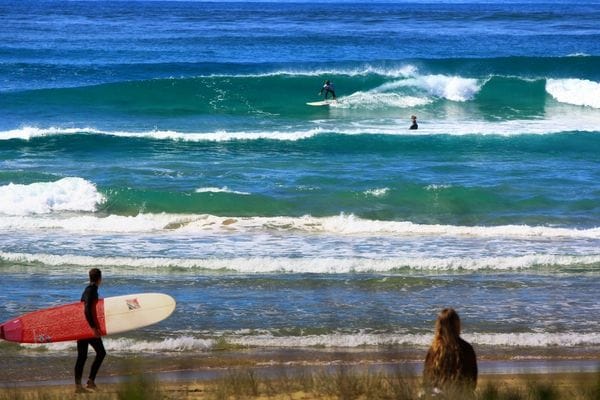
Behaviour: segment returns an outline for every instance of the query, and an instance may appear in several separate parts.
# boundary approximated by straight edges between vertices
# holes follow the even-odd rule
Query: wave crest
[[[144,340],[124,338],[106,338],[104,342],[107,349],[112,352],[122,353],[159,352],[201,352],[213,350],[218,343],[220,339],[237,346],[266,348],[309,348],[313,347],[338,348],[354,348],[366,346],[382,346],[399,345],[424,348],[430,345],[433,336],[429,333],[423,334],[399,333],[377,334],[365,332],[349,333],[335,333],[319,335],[291,336],[280,336],[266,332],[256,335],[244,335],[234,333],[218,337],[200,338],[196,337],[191,334],[160,340]],[[600,345],[600,334],[594,333],[563,332],[559,333],[482,333],[474,332],[463,335],[466,340],[476,345],[501,346],[516,348],[532,348],[590,346]],[[52,351],[70,351],[75,345],[71,342],[44,344],[22,344],[22,348],[31,349],[42,348]]]
[[[596,82],[588,80],[576,79],[548,79],[546,85],[547,92],[555,99],[560,102],[570,104],[595,108],[600,108],[600,82]]]
[[[0,213],[8,215],[46,214],[58,211],[85,211],[92,212],[96,210],[96,206],[105,201],[105,197],[97,191],[95,185],[84,179],[76,177],[67,177],[54,182],[39,182],[26,185],[12,183],[0,187]]]
[[[223,259],[208,258],[204,259],[112,257],[98,257],[74,255],[33,254],[0,252],[0,260],[6,263],[39,263],[45,266],[75,266],[88,267],[93,266],[118,267],[121,272],[129,267],[132,274],[144,274],[149,270],[168,268],[214,271],[231,271],[248,274],[281,273],[308,273],[331,274],[360,273],[386,273],[408,268],[417,271],[509,271],[531,269],[540,266],[550,266],[568,269],[570,266],[595,265],[600,263],[600,255],[580,256],[565,256],[541,254],[537,255],[496,257],[397,257],[382,259],[348,258],[330,258],[242,257]]]

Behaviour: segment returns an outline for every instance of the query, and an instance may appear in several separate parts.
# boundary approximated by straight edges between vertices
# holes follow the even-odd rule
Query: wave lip
[[[585,106],[600,109],[600,82],[596,82],[588,80],[578,79],[548,79],[546,85],[546,91],[557,101],[574,105]]]
[[[67,177],[54,182],[39,182],[26,185],[12,183],[0,187],[0,213],[8,215],[46,214],[58,211],[85,211],[92,212],[96,210],[96,205],[105,202],[104,196],[98,192],[94,184],[84,179],[76,177]]]
[[[426,91],[429,95],[457,102],[464,102],[473,99],[485,82],[481,82],[473,78],[467,78],[460,76],[451,76],[439,74],[435,75],[419,75],[392,82],[386,83],[377,88],[378,91],[387,91],[403,87],[414,87]]]

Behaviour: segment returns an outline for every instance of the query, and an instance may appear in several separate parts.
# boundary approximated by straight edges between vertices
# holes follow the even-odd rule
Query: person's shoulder
[[[93,284],[88,284],[84,290],[83,295],[93,295],[98,293],[98,286],[97,286]]]
[[[475,352],[473,346],[462,338],[459,338],[460,347],[463,352],[465,352],[472,353],[474,356]]]

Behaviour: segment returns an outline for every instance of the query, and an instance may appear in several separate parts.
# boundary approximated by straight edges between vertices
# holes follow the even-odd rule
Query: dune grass
[[[72,386],[66,387],[62,386],[46,388],[14,388],[0,389],[0,400],[62,400],[66,399],[115,400],[203,399],[212,400],[253,399],[281,399],[298,400],[302,399],[377,400],[391,399],[400,400],[463,400],[469,398],[480,400],[600,400],[600,374],[575,374],[553,377],[541,375],[508,378],[498,377],[483,380],[474,395],[469,396],[464,393],[447,393],[443,396],[429,396],[422,391],[419,378],[400,371],[390,373],[375,373],[357,372],[340,365],[335,370],[306,373],[281,369],[275,376],[263,377],[253,369],[231,370],[218,379],[211,381],[189,382],[158,382],[145,374],[134,374],[120,384],[105,386],[101,391],[76,395]]]

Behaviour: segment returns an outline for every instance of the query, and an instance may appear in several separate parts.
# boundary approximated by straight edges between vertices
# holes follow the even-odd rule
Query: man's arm
[[[94,332],[96,336],[100,336],[99,329],[97,325],[96,310],[96,304],[98,300],[98,290],[96,285],[90,285],[85,291],[82,300],[84,303],[84,312],[87,322]]]

